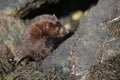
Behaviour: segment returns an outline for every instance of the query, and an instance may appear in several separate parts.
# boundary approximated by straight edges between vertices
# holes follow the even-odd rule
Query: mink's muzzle
[[[50,36],[54,37],[52,36],[57,37],[63,37],[67,34],[69,33],[67,29],[66,30],[65,26],[60,23],[60,22],[55,24],[51,22],[46,22],[46,27],[45,25],[44,30],[42,30],[44,35],[46,36]]]
[[[68,30],[63,24],[62,25],[59,21],[56,26],[56,29],[54,29],[58,32],[55,32],[59,34],[58,35],[57,37],[63,37],[70,32]]]
[[[59,37],[62,37],[68,34],[69,32],[64,26],[62,29],[61,27],[59,31],[60,35]]]

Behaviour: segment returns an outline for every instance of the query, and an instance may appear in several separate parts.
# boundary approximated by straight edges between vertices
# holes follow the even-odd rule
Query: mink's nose
[[[65,28],[61,28],[60,31],[61,37],[62,37],[69,33],[69,31]]]
[[[66,27],[65,25],[64,28],[64,29],[67,35],[69,32],[69,31]]]
[[[65,30],[68,35],[69,32],[66,28]]]

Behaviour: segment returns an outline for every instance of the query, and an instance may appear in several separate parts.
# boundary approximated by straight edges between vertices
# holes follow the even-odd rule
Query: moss
[[[40,69],[39,67],[39,63],[31,63],[33,64],[29,64],[26,68],[25,66],[24,68],[17,71],[16,70],[16,74],[13,79],[19,79],[20,80],[21,78],[25,80],[77,80],[77,77],[74,75],[69,75],[69,73],[65,73],[62,71],[62,67],[54,67],[56,66],[51,67],[46,70]]]
[[[120,70],[119,65],[120,67],[120,61],[119,63],[120,59],[120,54],[118,54],[118,55],[110,59],[105,61],[104,63],[100,63],[97,65],[93,66],[90,70],[90,71],[87,75],[85,80],[119,80],[120,78]]]
[[[113,18],[109,19],[104,22],[106,24],[108,32],[109,30],[110,32],[113,38],[114,36],[115,38],[120,36],[120,15],[116,15],[118,16],[114,16]]]
[[[22,21],[18,19],[16,19],[13,17],[5,15],[0,15],[0,30],[2,30],[2,32],[0,32],[0,74],[1,72],[0,76],[0,80],[12,80],[12,73],[11,73],[14,69],[15,71],[15,65],[14,67],[15,61],[14,63],[14,58],[16,55],[15,53],[17,48],[18,48],[19,45],[21,40],[21,35],[23,32],[25,26],[24,25],[23,21]]]
[[[25,26],[24,25],[23,21],[13,18],[15,17],[7,16],[4,15],[0,17],[0,21],[3,29],[4,29],[5,32],[4,33],[0,33],[0,38],[3,42],[4,41],[5,44],[9,47],[13,54],[14,52],[15,54],[16,49],[20,43],[21,41],[21,35],[23,32]]]
[[[112,35],[112,37],[116,37],[120,36],[120,22],[116,22],[111,25],[113,26],[109,26],[109,29]]]

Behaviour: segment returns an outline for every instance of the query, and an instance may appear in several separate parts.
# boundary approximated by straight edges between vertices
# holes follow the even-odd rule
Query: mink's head
[[[43,31],[45,32],[43,32],[46,36],[50,36],[61,37],[66,36],[64,35],[68,34],[68,32],[64,25],[61,24],[55,15],[43,15],[45,20],[45,26]]]
[[[38,16],[34,19],[32,21],[30,25],[27,26],[29,26],[27,31],[28,31],[29,36],[30,34],[31,39],[39,39],[40,36],[45,36],[43,37],[48,36],[57,37],[61,37],[65,36],[68,32],[66,28],[65,29],[64,25],[61,24],[55,15],[51,15],[45,14],[44,15]]]

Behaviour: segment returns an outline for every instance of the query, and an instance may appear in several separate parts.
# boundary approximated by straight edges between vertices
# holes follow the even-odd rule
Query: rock
[[[62,44],[49,56],[45,59],[41,66],[42,68],[46,70],[48,68],[54,66],[52,65],[57,65],[64,67],[61,69],[65,72],[69,72],[77,76],[79,75],[79,76],[83,75],[87,73],[91,66],[95,65],[99,62],[102,62],[107,59],[111,57],[109,56],[115,56],[116,53],[119,52],[120,44],[117,43],[120,43],[120,38],[118,35],[117,37],[113,36],[112,36],[110,28],[109,30],[106,28],[115,27],[113,26],[109,26],[111,25],[110,23],[106,24],[103,24],[105,21],[111,18],[112,18],[120,13],[120,4],[119,0],[113,1],[115,0],[100,0],[97,5],[90,9],[87,16],[83,18],[80,22],[80,24],[76,32],[72,37],[68,39]],[[111,40],[114,39],[115,37],[115,40]],[[106,55],[107,57],[104,56]],[[110,55],[108,55],[109,53]]]
[[[9,0],[4,0],[6,1],[0,0],[0,13],[2,14],[13,15],[11,16],[21,17],[25,16],[30,10],[30,9],[34,9],[39,7],[43,5],[43,4],[50,3],[55,3],[59,1],[60,0],[11,0],[13,1]]]

